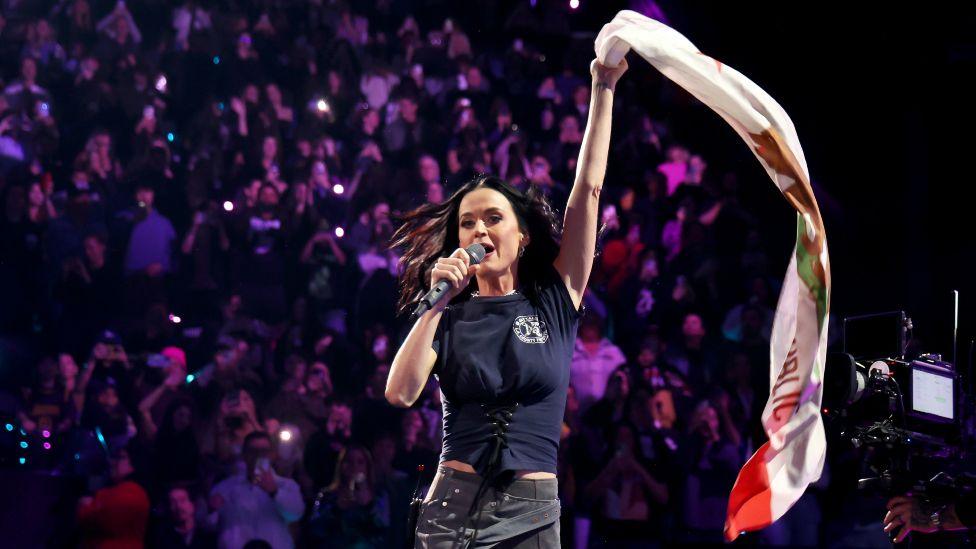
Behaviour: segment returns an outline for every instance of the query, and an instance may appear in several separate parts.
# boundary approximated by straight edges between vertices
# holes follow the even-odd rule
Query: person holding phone
[[[276,548],[292,548],[295,544],[287,525],[296,521],[303,515],[305,507],[299,486],[294,480],[277,475],[271,465],[275,458],[275,450],[272,437],[264,431],[254,431],[245,438],[242,451],[243,471],[224,480],[214,487],[210,496],[211,521],[216,523],[218,532],[218,546],[224,548],[240,548],[253,539],[264,540]]]
[[[366,448],[353,444],[343,449],[339,456],[332,483],[317,494],[309,522],[312,546],[322,548],[383,547],[388,535],[389,522],[381,513],[381,502],[376,500],[374,474],[371,455]],[[388,501],[383,501],[382,505],[388,505]]]
[[[626,60],[614,69],[592,61],[592,105],[562,229],[543,193],[533,187],[524,193],[497,177],[482,174],[464,185],[445,202],[425,205],[408,213],[393,238],[392,247],[403,246],[400,308],[405,312],[441,279],[451,284],[445,297],[417,319],[393,360],[385,393],[389,403],[406,408],[417,402],[432,372],[440,382],[444,415],[443,451],[435,478],[418,515],[415,547],[492,546],[517,540],[535,546],[558,547],[560,506],[557,492],[556,461],[569,383],[569,372],[583,296],[593,264],[599,215],[599,198],[606,169],[614,87],[627,68]],[[480,243],[486,252],[479,264],[473,264],[465,248]]]

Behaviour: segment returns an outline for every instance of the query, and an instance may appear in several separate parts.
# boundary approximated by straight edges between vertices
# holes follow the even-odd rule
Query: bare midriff
[[[530,471],[520,470],[516,472],[516,478],[528,480],[535,480],[556,478],[556,474],[540,471]],[[473,467],[467,463],[456,460],[447,460],[438,465],[467,473],[476,473]],[[424,501],[428,502],[439,493],[439,485],[443,477],[439,470],[435,475]]]
[[[515,474],[516,478],[532,480],[556,478],[556,475],[550,472],[540,471],[518,470]],[[469,464],[456,460],[448,460],[439,464],[442,466],[451,468],[460,471],[470,473],[476,473],[475,469]]]

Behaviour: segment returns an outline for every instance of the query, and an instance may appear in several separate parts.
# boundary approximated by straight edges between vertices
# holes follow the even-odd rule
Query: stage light
[[[47,442],[43,443],[44,450],[51,450],[51,443]]]
[[[232,212],[234,209],[234,204],[230,201],[226,201],[223,203],[223,207],[226,212]]]
[[[172,314],[169,315],[169,320],[175,324],[180,324],[182,320],[179,316]]]
[[[343,237],[345,233],[344,229],[341,227],[336,227],[335,231],[335,235],[339,238]]]
[[[168,142],[172,143],[175,139],[175,136],[173,132],[168,132],[166,136],[168,141]]]
[[[188,374],[186,377],[186,383],[189,384],[193,382],[195,380],[196,376],[193,374]]]
[[[29,445],[26,441],[22,441],[21,443],[20,441],[20,446],[22,449],[26,449],[30,446]]]
[[[221,59],[219,55],[215,55],[212,60],[214,65],[219,65]]]
[[[569,4],[570,8],[574,10],[578,8],[579,6],[579,0],[570,0]]]
[[[80,461],[81,457],[80,453],[76,453],[74,454],[74,458],[76,461]]]
[[[26,463],[26,458],[22,457],[20,457],[19,460],[19,462],[21,465],[25,465]]]
[[[283,442],[287,442],[291,440],[292,438],[292,433],[290,430],[286,429],[282,429],[279,434],[280,440]]]
[[[14,429],[14,425],[10,423],[6,423],[5,427],[8,432],[12,432]]]
[[[157,79],[155,83],[155,88],[158,92],[162,93],[166,92],[168,82],[166,76],[161,74]]]
[[[42,437],[45,438],[50,438],[51,435],[49,430],[43,430],[42,433]]]
[[[344,186],[340,184],[336,184],[335,186],[334,184],[333,190],[335,194],[339,195],[343,194],[344,190]]]
[[[328,103],[324,98],[316,100],[316,107],[319,112],[327,112],[330,108]]]

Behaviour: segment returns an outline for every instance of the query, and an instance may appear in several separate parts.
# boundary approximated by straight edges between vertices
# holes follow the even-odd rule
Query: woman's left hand
[[[626,59],[622,58],[618,67],[608,67],[602,64],[599,60],[595,59],[591,62],[590,70],[594,83],[601,83],[606,85],[610,90],[614,90],[617,82],[622,75],[627,71],[628,67]]]

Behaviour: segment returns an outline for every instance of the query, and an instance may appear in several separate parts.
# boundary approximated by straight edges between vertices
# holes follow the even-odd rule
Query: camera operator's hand
[[[910,496],[896,496],[888,501],[887,506],[888,511],[883,521],[885,533],[897,531],[894,542],[901,543],[913,531],[924,533],[930,533],[939,530],[957,530],[966,528],[961,524],[956,513],[954,503],[947,506],[937,515],[941,516],[937,521],[933,520],[933,515],[939,511],[939,507],[918,497]]]

